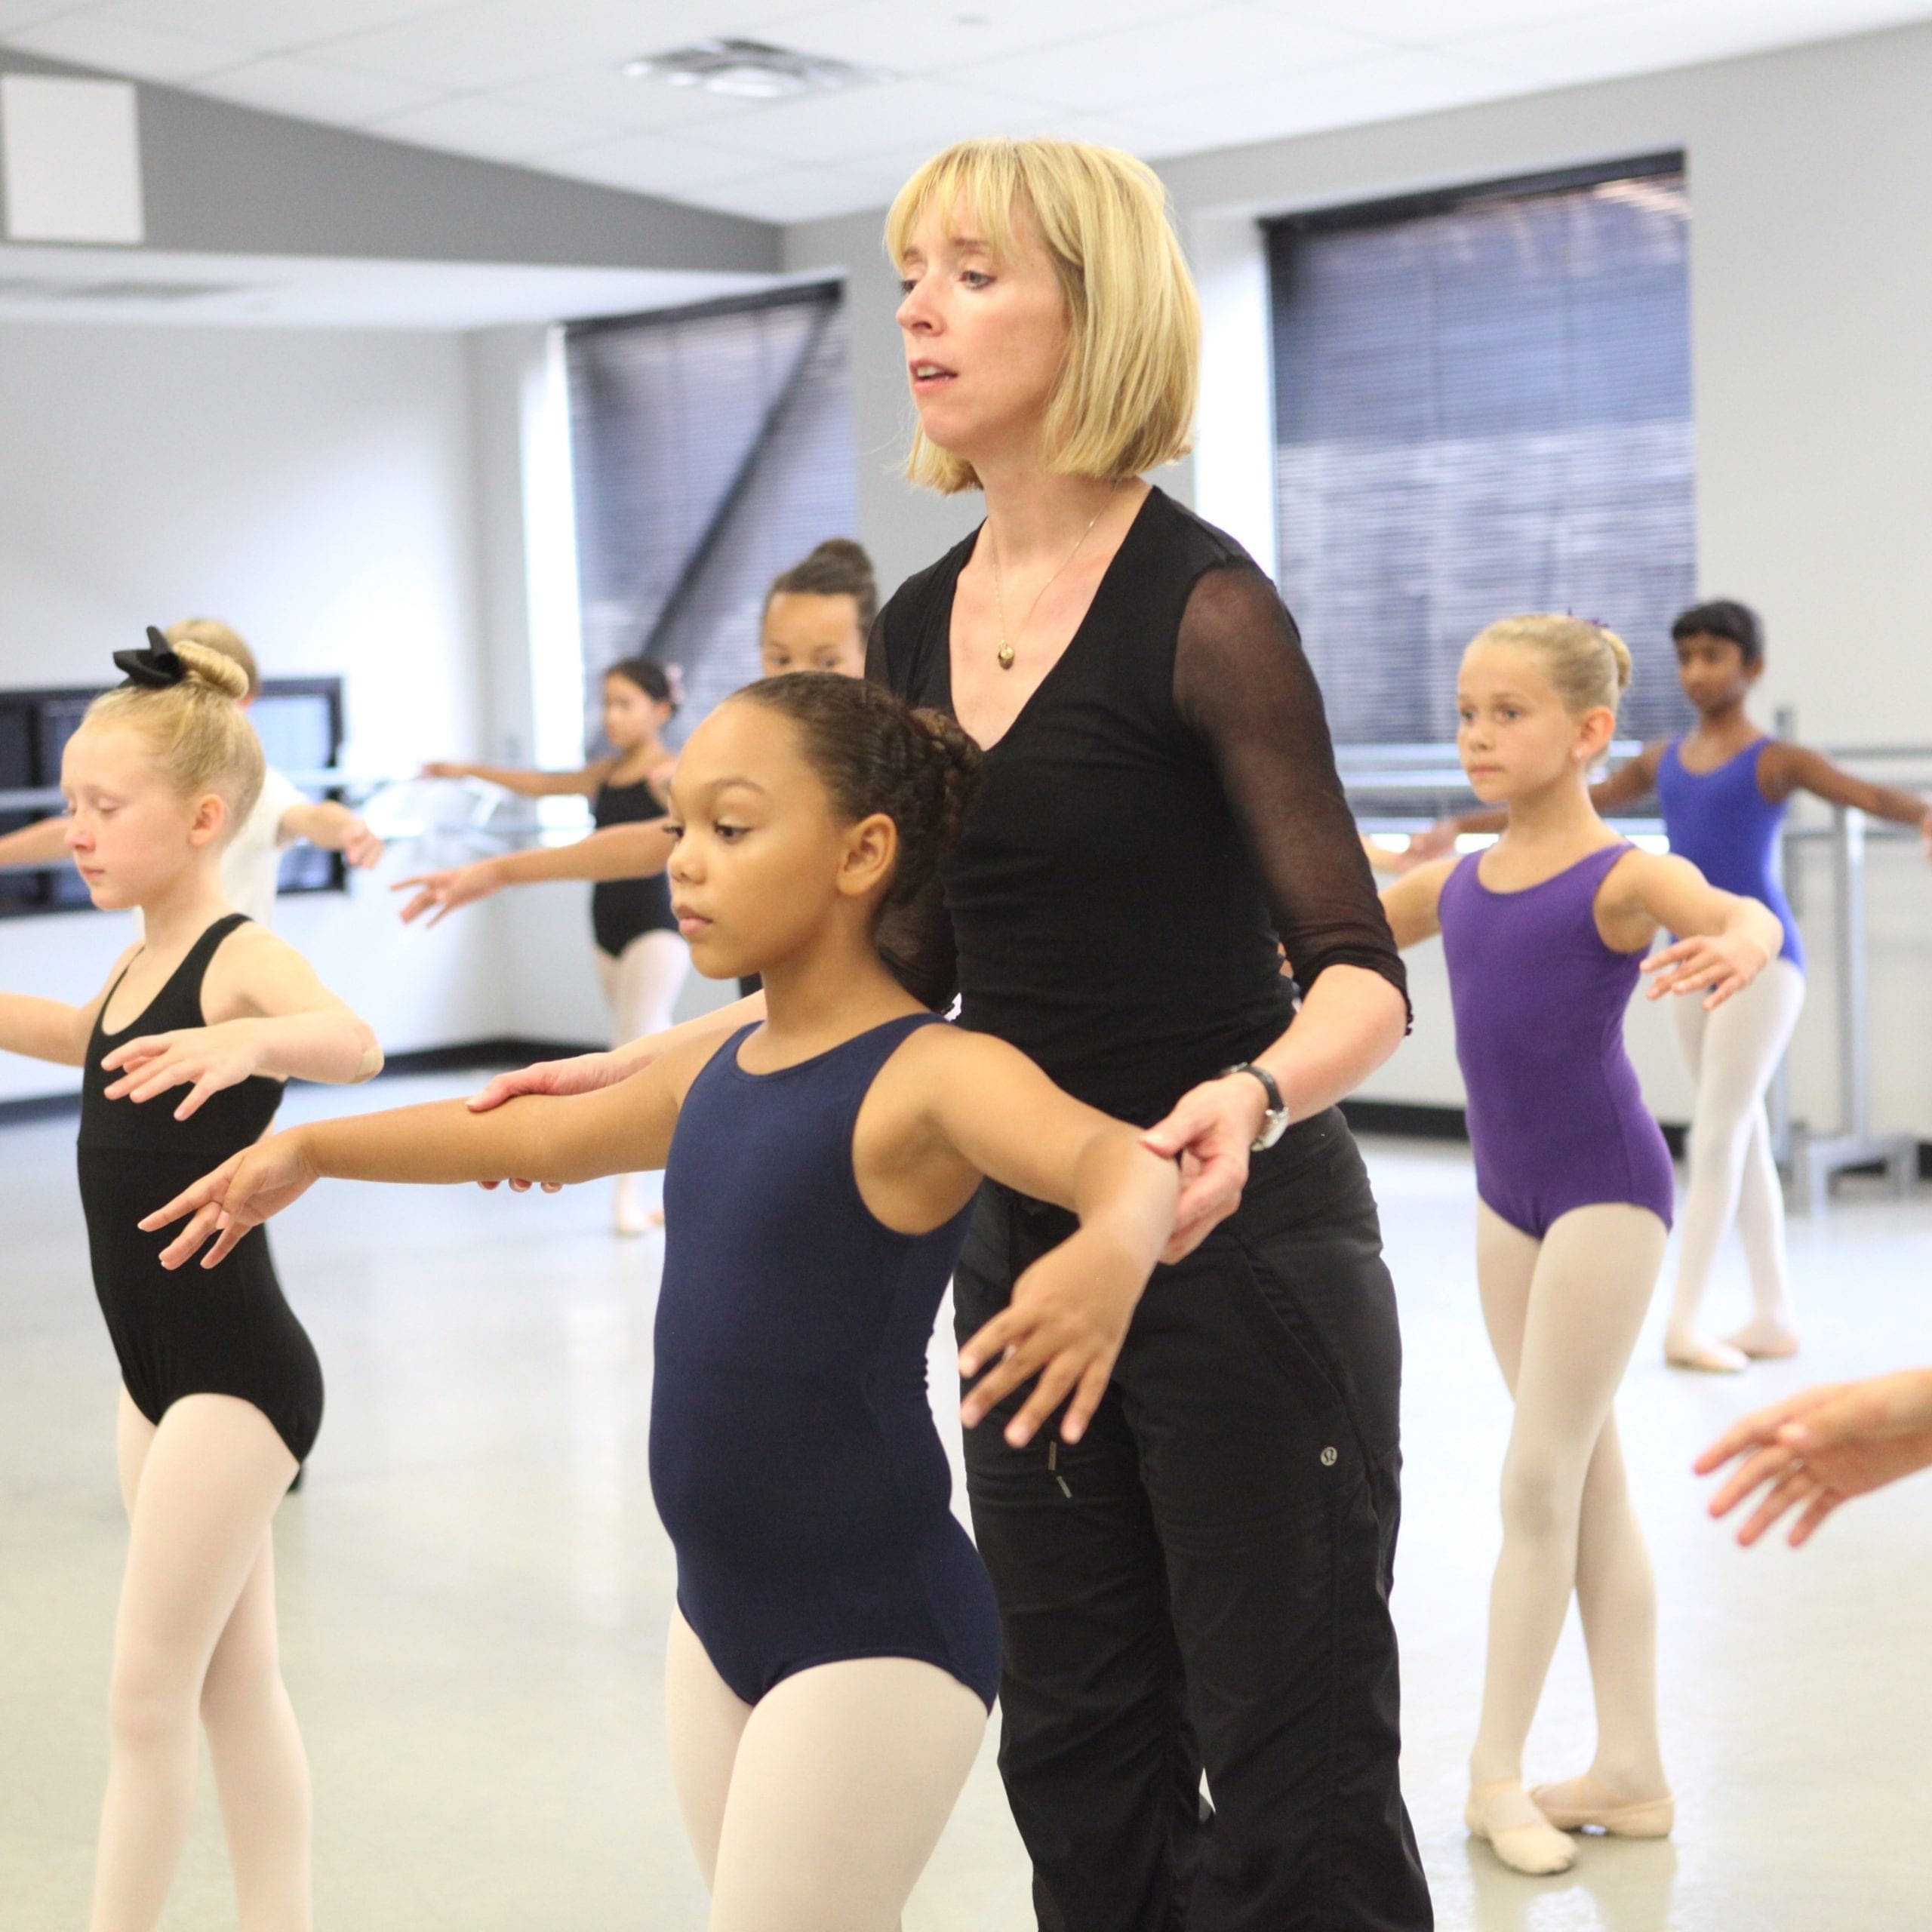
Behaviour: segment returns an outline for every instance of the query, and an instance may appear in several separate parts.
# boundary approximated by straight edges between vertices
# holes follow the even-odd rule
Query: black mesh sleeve
[[[1297,982],[1306,991],[1326,968],[1344,962],[1377,973],[1407,998],[1406,977],[1339,780],[1320,691],[1291,617],[1266,577],[1250,564],[1211,568],[1195,582],[1183,612],[1175,652],[1174,700],[1183,718],[1208,745],[1254,859]]]

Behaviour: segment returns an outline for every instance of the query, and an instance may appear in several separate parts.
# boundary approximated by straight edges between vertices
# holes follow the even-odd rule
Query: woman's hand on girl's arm
[[[1072,1099],[1017,1050],[986,1035],[933,1028],[915,1049],[927,1057],[925,1115],[942,1141],[970,1168],[1023,1194],[1073,1209],[1081,1223],[1074,1235],[1026,1270],[1014,1285],[1009,1306],[965,1342],[958,1359],[963,1378],[981,1375],[962,1401],[962,1422],[973,1427],[1003,1398],[1030,1380],[1035,1386],[1004,1432],[1009,1444],[1023,1446],[1064,1401],[1068,1405],[1060,1434],[1069,1443],[1079,1438],[1101,1399],[1137,1305],[1170,1229],[1179,1185],[1174,1164],[1148,1153],[1134,1129]]]
[[[1724,1516],[1761,1488],[1764,1493],[1737,1534],[1741,1545],[1752,1545],[1792,1509],[1803,1508],[1788,1537],[1794,1548],[1807,1541],[1824,1518],[1843,1502],[1932,1465],[1932,1369],[1918,1369],[1850,1383],[1820,1385],[1742,1418],[1706,1449],[1694,1465],[1697,1475],[1712,1475],[1728,1462],[1737,1463],[1708,1506],[1712,1517]]]
[[[1294,1121],[1309,1118],[1344,1098],[1394,1052],[1403,1038],[1407,1011],[1402,994],[1380,974],[1365,968],[1338,963],[1322,973],[1304,994],[1302,1006],[1287,1032],[1256,1060],[1273,1075]],[[1237,1211],[1247,1180],[1253,1141],[1260,1131],[1266,1107],[1265,1090],[1253,1076],[1243,1072],[1206,1081],[1185,1094],[1169,1115],[1142,1137],[1143,1143],[1160,1156],[1180,1158],[1183,1186],[1163,1260],[1176,1263],[1199,1246],[1216,1226]],[[1418,871],[1390,890],[1397,891],[1426,875]]]

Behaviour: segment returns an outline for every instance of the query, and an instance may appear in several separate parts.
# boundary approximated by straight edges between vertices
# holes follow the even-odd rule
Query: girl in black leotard
[[[210,1161],[254,1143],[267,1127],[288,1077],[344,1082],[368,1077],[381,1061],[374,1036],[287,945],[226,905],[218,873],[224,838],[245,817],[263,780],[263,753],[238,704],[245,674],[219,652],[150,634],[151,649],[116,655],[130,681],[97,701],[63,756],[69,847],[97,906],[143,911],[146,940],[122,955],[106,988],[83,1005],[0,994],[0,1048],[85,1068],[78,1164],[96,1289],[122,1371],[118,1457],[131,1528],[110,1696],[112,1750],[91,1921],[95,1932],[148,1932],[160,1917],[186,1833],[196,1773],[198,1718],[209,1737],[245,1926],[294,1927],[309,1921],[309,1805],[306,1764],[277,1661],[270,1520],[320,1424],[323,1389],[314,1349],[281,1292],[264,1239],[243,1243],[238,1276],[217,1290],[167,1272],[139,1221]]]
[[[435,761],[423,767],[425,777],[481,778],[530,797],[578,794],[590,798],[595,828],[658,821],[666,816],[666,785],[675,761],[661,736],[677,707],[672,682],[663,666],[635,657],[611,666],[603,679],[604,729],[614,752],[574,771],[545,771],[460,761]],[[613,1014],[614,1041],[619,1045],[666,1027],[689,967],[689,956],[671,914],[669,888],[662,875],[597,881],[592,889],[592,917],[597,970]],[[657,1217],[646,1212],[637,1176],[619,1177],[613,1211],[618,1232],[636,1234]],[[421,891],[426,880],[420,876],[398,882],[395,890],[417,891],[401,915],[407,922],[435,903],[432,925],[463,900],[437,901]],[[482,888],[463,895],[472,898],[494,888],[486,861],[464,870]]]
[[[678,1561],[666,1691],[673,1767],[686,1823],[712,1893],[712,1932],[891,1932],[975,1755],[998,1675],[998,1627],[986,1575],[948,1506],[949,1478],[924,1385],[930,1331],[982,1174],[1055,1201],[1081,1218],[1017,1286],[1013,1307],[966,1344],[969,1357],[995,1364],[975,1398],[984,1404],[1039,1372],[1040,1384],[1009,1432],[1017,1441],[1069,1395],[1068,1441],[1100,1400],[1115,1349],[1172,1221],[1177,1177],[1124,1126],[1063,1094],[1013,1048],[939,1023],[951,983],[929,957],[940,857],[955,833],[977,759],[958,729],[857,680],[813,674],[761,682],[718,707],[685,747],[675,781],[680,834],[670,872],[684,928],[708,977],[761,969],[768,983],[766,1023],[712,1034],[610,1092],[474,1114],[461,1101],[296,1128],[237,1157],[149,1219],[152,1227],[191,1217],[165,1259],[182,1263],[214,1235],[209,1264],[321,1175],[445,1183],[522,1176],[559,1184],[627,1166],[665,1165],[671,1216],[654,1348],[652,1487]]]

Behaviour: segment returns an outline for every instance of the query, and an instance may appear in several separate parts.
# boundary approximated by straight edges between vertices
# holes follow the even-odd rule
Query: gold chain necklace
[[[1015,660],[1015,648],[1009,641],[1004,611],[1001,576],[996,547],[989,546],[995,582],[995,599],[1000,638],[997,660],[1002,670],[1011,670]],[[1071,563],[1109,504],[1103,500],[1062,563],[1044,583],[1025,615],[1020,629],[1023,633],[1048,589]]]

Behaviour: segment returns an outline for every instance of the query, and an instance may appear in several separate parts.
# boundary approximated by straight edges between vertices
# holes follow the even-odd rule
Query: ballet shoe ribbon
[[[188,675],[187,668],[159,629],[152,626],[146,627],[147,648],[114,652],[113,663],[124,675],[126,685],[152,689],[165,688],[183,681]]]

